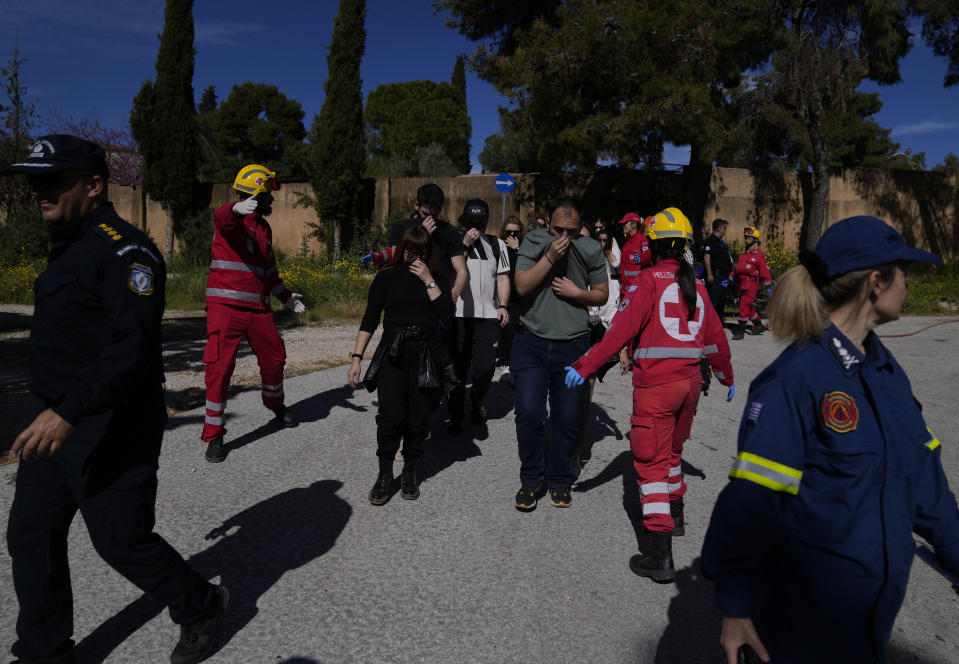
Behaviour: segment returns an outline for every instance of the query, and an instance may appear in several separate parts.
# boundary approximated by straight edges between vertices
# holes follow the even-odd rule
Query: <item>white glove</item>
[[[296,293],[292,293],[290,297],[284,304],[284,307],[291,310],[296,314],[303,313],[306,309],[305,305],[300,300],[303,295]]]
[[[255,212],[258,206],[258,202],[255,196],[251,196],[246,199],[235,203],[232,209],[235,214],[239,216],[244,217]]]

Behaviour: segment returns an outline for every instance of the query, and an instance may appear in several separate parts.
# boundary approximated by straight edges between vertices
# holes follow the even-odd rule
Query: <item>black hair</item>
[[[557,200],[552,207],[553,212],[562,208],[574,210],[579,217],[582,223],[583,216],[579,202],[571,197],[565,196]]]
[[[683,257],[686,246],[686,240],[681,238],[669,238],[665,239],[650,240],[649,245],[652,256],[653,264],[665,259],[674,259],[679,261],[679,268],[676,273],[676,280],[679,285],[683,300],[687,307],[687,320],[692,320],[696,314],[697,295],[696,286],[696,276],[693,268]]]
[[[712,230],[714,231],[718,230],[721,226],[725,225],[728,226],[728,221],[722,218],[716,218],[712,223]]]
[[[418,188],[416,198],[418,204],[422,205],[426,205],[432,209],[438,211],[442,208],[445,198],[443,191],[439,186],[433,183],[428,183]]]
[[[390,265],[395,268],[405,264],[405,255],[408,250],[417,255],[429,257],[427,261],[432,275],[435,271],[433,244],[432,236],[420,224],[414,224],[405,231],[394,251]]]

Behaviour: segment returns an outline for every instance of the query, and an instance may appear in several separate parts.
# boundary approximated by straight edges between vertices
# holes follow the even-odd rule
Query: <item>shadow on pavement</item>
[[[616,478],[620,477],[623,485],[623,497],[622,502],[624,510],[633,528],[637,541],[639,551],[646,553],[646,537],[643,525],[643,514],[639,491],[633,466],[632,452],[624,451],[617,456],[601,471],[594,477],[576,483],[572,488],[572,492],[587,492]]]
[[[725,656],[720,643],[722,616],[715,604],[713,585],[703,577],[697,557],[690,566],[677,571],[675,584],[679,593],[671,600],[668,610],[668,624],[659,642],[653,664],[691,664],[725,662]]]
[[[354,391],[349,385],[343,385],[316,394],[292,404],[287,404],[295,413],[301,424],[315,422],[325,419],[330,413],[334,407],[342,407],[360,413],[367,413],[368,409],[364,406],[360,406],[350,402]]]
[[[327,553],[333,546],[352,514],[352,507],[335,493],[344,485],[339,480],[322,480],[303,488],[294,488],[267,499],[229,518],[206,535],[207,540],[216,541],[209,548],[191,557],[187,563],[208,580],[218,575],[230,591],[230,603],[220,623],[217,649],[221,648],[251,621],[258,613],[257,601],[286,573],[309,563]],[[162,611],[164,607],[143,595],[96,628],[75,646],[78,658],[82,662],[103,662],[118,646]],[[286,661],[306,664],[314,660],[294,658]]]

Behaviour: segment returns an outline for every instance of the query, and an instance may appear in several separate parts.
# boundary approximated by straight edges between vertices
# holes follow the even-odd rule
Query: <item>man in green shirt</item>
[[[564,198],[557,203],[546,229],[528,232],[519,248],[515,277],[516,290],[522,299],[520,319],[511,355],[510,371],[514,378],[516,427],[521,469],[521,486],[515,501],[518,511],[532,511],[544,490],[550,491],[551,505],[567,508],[571,502],[570,486],[574,478],[570,468],[570,453],[580,427],[580,403],[582,387],[567,389],[564,384],[565,368],[589,349],[588,307],[604,305],[608,297],[608,283],[604,257],[599,242],[579,235],[582,224],[579,207],[573,199]],[[545,456],[543,435],[547,395],[550,401],[552,440],[548,462]]]

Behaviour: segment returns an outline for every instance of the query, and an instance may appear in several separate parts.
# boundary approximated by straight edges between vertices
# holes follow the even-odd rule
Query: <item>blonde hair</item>
[[[803,344],[820,337],[829,324],[829,314],[851,300],[859,297],[870,274],[879,270],[881,279],[890,281],[898,264],[893,263],[866,269],[853,271],[834,278],[819,290],[814,283],[811,274],[804,265],[798,265],[785,273],[778,282],[768,307],[768,316],[771,328],[775,337],[790,344]]]

